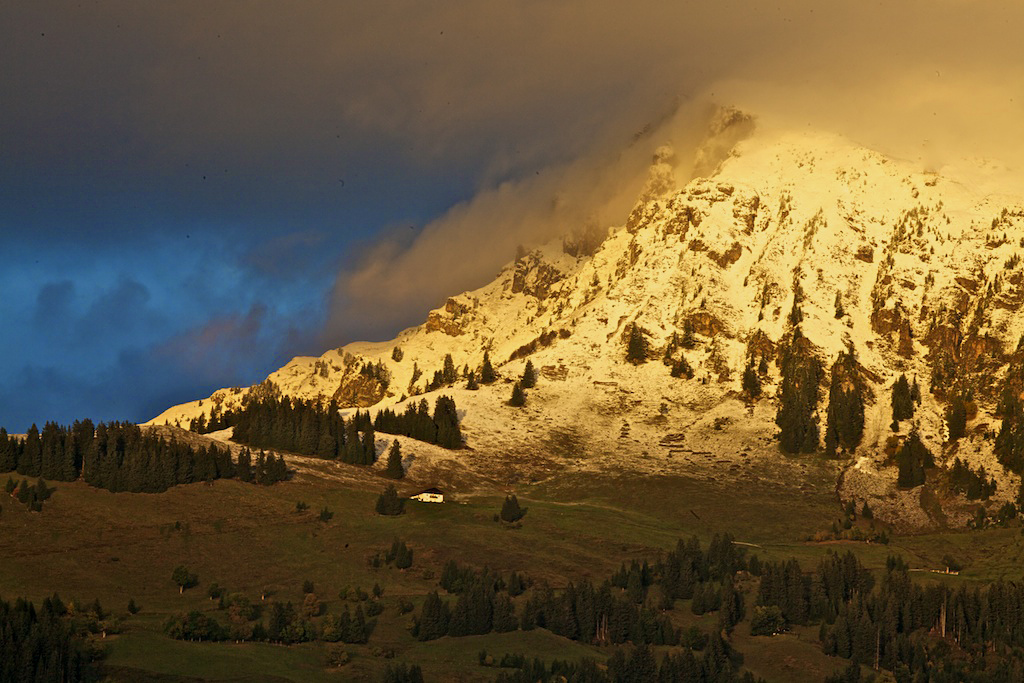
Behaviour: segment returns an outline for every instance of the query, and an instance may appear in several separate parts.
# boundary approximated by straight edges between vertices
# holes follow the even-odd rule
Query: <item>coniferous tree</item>
[[[463,439],[459,423],[457,407],[453,399],[449,396],[439,396],[435,402],[435,407],[432,421],[436,431],[436,443],[444,448],[453,449],[461,448]]]
[[[527,508],[521,508],[515,494],[507,495],[502,507],[500,514],[500,518],[504,521],[509,523],[518,521],[527,513]]]
[[[966,404],[962,396],[956,395],[951,399],[947,414],[947,424],[950,442],[955,442],[964,436],[966,429],[967,413]]]
[[[893,423],[896,425],[903,420],[912,418],[914,414],[914,403],[911,397],[911,389],[905,374],[901,374],[893,385],[892,392],[892,415]]]
[[[491,363],[489,356],[489,352],[485,350],[479,380],[480,384],[492,384],[496,379],[496,375]]]
[[[405,500],[399,497],[395,486],[389,484],[382,494],[378,497],[375,508],[377,513],[381,515],[390,516],[401,515],[404,511],[404,506]]]
[[[527,360],[522,377],[520,381],[522,388],[527,389],[532,388],[536,386],[537,377],[536,372],[532,363],[532,360]]]
[[[902,488],[912,488],[925,483],[925,469],[934,466],[934,458],[921,441],[916,430],[913,430],[894,458],[899,469],[897,483]]]
[[[451,354],[446,354],[444,358],[441,378],[443,385],[453,385],[457,378],[457,375]]]
[[[514,383],[511,396],[507,403],[509,406],[516,407],[523,407],[526,402],[526,396],[519,381]]]
[[[634,322],[631,326],[627,345],[626,356],[626,360],[635,365],[645,363],[647,359],[647,342],[639,326]]]
[[[841,352],[832,367],[826,424],[825,443],[825,452],[827,457],[835,457],[838,447],[850,452],[855,451],[861,440],[864,427],[864,403],[867,390],[866,385],[860,374],[852,346],[847,351]]]
[[[389,452],[386,467],[384,472],[384,476],[394,479],[401,479],[405,476],[405,472],[402,463],[401,447],[397,439],[392,442]]]
[[[446,635],[449,630],[450,613],[447,604],[441,601],[435,590],[427,595],[422,608],[420,617],[416,622],[414,633],[419,640],[424,641],[432,640]]]
[[[752,362],[745,367],[742,378],[742,386],[743,390],[750,398],[755,399],[761,396],[762,390],[760,380],[758,376],[754,370]]]
[[[372,465],[377,459],[375,443],[375,435],[372,426],[368,426],[363,434],[361,453],[361,461],[357,464]]]
[[[841,292],[837,291],[836,294],[834,303],[835,313],[835,319],[841,319],[845,315],[845,311],[843,305]]]
[[[479,389],[479,384],[477,380],[476,373],[475,371],[470,371],[467,381],[466,388],[468,390],[475,391]]]
[[[781,372],[780,405],[775,422],[780,428],[779,438],[782,449],[789,454],[814,452],[818,446],[817,406],[819,398],[819,385],[822,372],[820,362],[814,355],[809,342],[800,333],[796,327],[790,344],[785,348],[781,361]]]
[[[692,349],[696,344],[694,326],[692,321],[688,318],[684,321],[683,328],[683,333],[679,343],[683,348]]]
[[[688,363],[684,355],[681,355],[679,360],[674,363],[670,372],[671,376],[676,378],[683,377],[691,380],[694,376],[694,372]]]

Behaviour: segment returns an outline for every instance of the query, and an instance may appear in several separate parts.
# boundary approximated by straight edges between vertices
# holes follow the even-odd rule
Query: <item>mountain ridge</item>
[[[778,352],[792,336],[794,308],[800,308],[800,330],[827,371],[840,353],[852,347],[870,388],[863,439],[853,457],[841,463],[840,496],[869,502],[882,515],[921,527],[941,521],[904,500],[918,493],[897,491],[892,466],[890,386],[901,373],[920,382],[922,403],[913,420],[899,427],[899,440],[915,429],[943,467],[957,456],[995,476],[998,486],[992,504],[1013,500],[1020,478],[999,465],[991,447],[998,397],[1017,342],[1024,330],[1024,273],[1019,254],[1024,248],[1024,200],[990,193],[822,132],[757,131],[752,117],[728,109],[720,114],[693,165],[705,173],[684,183],[676,152],[666,145],[655,152],[648,181],[634,208],[620,226],[567,226],[566,235],[519,254],[487,286],[452,296],[418,325],[385,342],[355,342],[316,357],[297,357],[255,387],[220,390],[207,399],[169,408],[149,424],[186,423],[214,406],[233,407],[251,392],[276,391],[296,398],[338,402],[344,409],[398,407],[425,394],[425,385],[450,353],[458,370],[479,368],[486,350],[503,380],[478,391],[466,390],[463,379],[438,391],[456,396],[469,446],[465,466],[481,469],[509,467],[508,485],[533,478],[532,468],[596,467],[655,472],[667,469],[741,478],[750,461],[780,459],[774,422],[779,384]],[[975,410],[967,439],[948,445],[944,411],[952,393],[970,395]],[[504,405],[528,358],[539,369],[540,381],[523,410]],[[755,402],[742,391],[743,369],[761,359],[765,360],[764,395]],[[661,360],[674,340],[692,332],[694,347],[670,349],[671,364],[684,357],[694,377],[674,378]],[[626,361],[626,347],[633,325],[644,333],[650,362],[637,365]],[[965,524],[971,507],[951,500],[943,523]],[[827,391],[816,412],[824,434]]]

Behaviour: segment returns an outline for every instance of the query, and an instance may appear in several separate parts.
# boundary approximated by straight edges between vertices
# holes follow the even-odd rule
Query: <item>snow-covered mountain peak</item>
[[[350,343],[316,358],[297,358],[269,376],[263,387],[304,399],[334,400],[346,408],[392,406],[424,393],[449,353],[461,379],[440,391],[455,395],[470,446],[482,453],[528,453],[571,432],[582,457],[633,463],[633,457],[664,452],[666,435],[684,434],[737,451],[750,438],[764,450],[774,434],[772,396],[778,380],[777,351],[792,332],[797,307],[801,330],[827,370],[842,350],[852,347],[878,399],[867,414],[863,453],[881,453],[890,434],[887,388],[901,372],[928,387],[917,424],[928,446],[941,453],[945,391],[971,389],[983,416],[993,409],[1000,378],[1024,328],[1024,273],[1019,254],[1024,248],[1024,199],[983,193],[967,182],[924,171],[914,163],[891,159],[835,135],[806,131],[754,131],[750,116],[724,110],[694,163],[706,172],[678,188],[679,152],[664,146],[654,155],[649,180],[632,211],[619,226],[566,226],[565,236],[521,253],[484,287],[452,296],[416,326],[383,343]],[[539,387],[530,392],[528,429],[522,430],[523,412],[505,406],[510,381],[520,375],[528,358],[541,372]],[[205,400],[171,408],[152,422],[186,422],[214,405],[237,406],[250,390],[222,390]],[[761,359],[766,398],[755,404],[740,401],[743,369]],[[504,381],[473,391],[464,388],[464,373],[479,369],[486,351]],[[635,324],[647,346],[649,363],[628,362],[627,345]],[[745,416],[742,429],[721,429]],[[980,444],[975,457],[992,460]],[[679,378],[669,368],[688,367]]]

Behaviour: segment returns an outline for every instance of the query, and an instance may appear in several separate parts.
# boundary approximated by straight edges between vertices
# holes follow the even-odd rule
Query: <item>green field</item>
[[[599,583],[631,558],[655,560],[680,539],[695,534],[706,542],[713,533],[728,531],[766,559],[798,558],[809,570],[827,551],[853,549],[871,569],[881,567],[889,553],[901,553],[913,568],[933,569],[947,553],[965,562],[966,570],[957,577],[918,572],[920,579],[965,582],[1022,576],[1024,545],[1019,528],[894,538],[889,546],[859,543],[812,543],[802,540],[831,524],[841,512],[830,487],[831,469],[812,466],[792,488],[760,479],[742,485],[701,481],[680,477],[569,473],[517,492],[529,511],[519,529],[494,522],[502,496],[456,498],[442,505],[409,502],[404,516],[389,518],[374,514],[374,500],[386,481],[350,485],[308,475],[266,488],[227,480],[178,487],[162,494],[113,494],[78,483],[61,484],[39,514],[5,498],[0,521],[0,596],[39,599],[56,591],[65,599],[90,603],[97,597],[106,609],[124,617],[121,633],[103,638],[111,680],[223,680],[306,681],[373,680],[392,659],[419,663],[428,680],[491,681],[497,670],[479,666],[476,654],[518,652],[547,659],[607,658],[611,650],[572,642],[542,630],[417,642],[408,631],[413,614],[399,614],[400,597],[419,605],[425,593],[435,589],[443,565],[450,559],[476,567],[522,572],[558,587],[585,577]],[[382,607],[367,645],[313,644],[286,646],[255,643],[199,643],[175,641],[163,636],[162,623],[172,614],[193,609],[216,611],[205,590],[214,582],[254,600],[302,602],[304,580],[310,580],[329,611],[340,609],[342,588],[383,586]],[[820,654],[814,628],[781,636],[752,638],[742,623],[732,638],[751,670],[771,681],[818,680],[846,663]],[[397,537],[416,553],[412,569],[373,568],[367,560]],[[199,575],[199,586],[180,594],[170,575],[180,563]],[[695,618],[684,604],[673,612],[678,623],[714,629],[714,615]],[[340,648],[352,658],[343,668],[329,668],[327,659]],[[335,515],[328,523],[319,522],[316,515],[326,505]],[[143,609],[137,616],[126,615],[129,596]],[[310,510],[296,513],[296,501],[308,502]]]

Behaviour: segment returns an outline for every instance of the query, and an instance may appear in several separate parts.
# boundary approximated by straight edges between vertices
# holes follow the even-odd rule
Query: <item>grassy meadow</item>
[[[607,658],[612,650],[572,642],[542,630],[417,642],[409,632],[413,614],[400,614],[399,599],[411,601],[418,608],[448,560],[507,573],[514,570],[559,587],[585,577],[598,584],[631,558],[655,561],[681,537],[698,536],[706,543],[714,533],[727,531],[767,560],[797,557],[809,570],[825,552],[854,550],[869,568],[882,567],[889,553],[901,553],[914,569],[936,569],[948,553],[966,565],[959,577],[917,572],[919,579],[962,582],[1022,577],[1024,541],[1019,528],[895,537],[889,546],[850,542],[812,543],[805,539],[841,515],[832,490],[832,469],[812,465],[789,487],[765,476],[744,483],[704,481],[677,476],[638,476],[569,472],[517,491],[528,513],[517,529],[495,522],[503,496],[455,497],[441,505],[409,501],[402,517],[375,515],[374,502],[387,480],[342,481],[304,473],[290,481],[264,487],[227,480],[176,487],[163,494],[114,494],[78,483],[55,483],[56,492],[38,514],[4,496],[0,516],[0,597],[40,599],[55,592],[79,605],[99,599],[105,609],[123,617],[121,632],[102,639],[111,681],[316,681],[375,680],[391,660],[420,663],[427,681],[491,681],[499,670],[478,665],[481,649],[496,657],[516,652],[547,659]],[[195,609],[219,614],[206,592],[212,582],[254,600],[303,602],[302,582],[310,580],[329,611],[340,610],[342,589],[383,587],[383,613],[369,621],[374,625],[367,645],[316,643],[288,646],[259,643],[204,643],[175,641],[163,635],[162,625],[170,615]],[[821,654],[813,627],[774,637],[751,637],[745,623],[732,636],[749,669],[770,681],[819,680],[846,663]],[[405,541],[415,554],[412,568],[372,567],[368,558],[387,549],[395,537]],[[715,628],[715,614],[695,618],[686,605],[677,605],[673,618],[681,626],[695,624],[707,630]],[[170,575],[181,564],[199,576],[199,585],[180,594]],[[351,660],[342,667],[330,666],[342,649]],[[129,597],[142,608],[136,616],[126,614]],[[324,506],[335,514],[327,523],[318,519]],[[299,500],[309,504],[306,511],[295,510]]]

